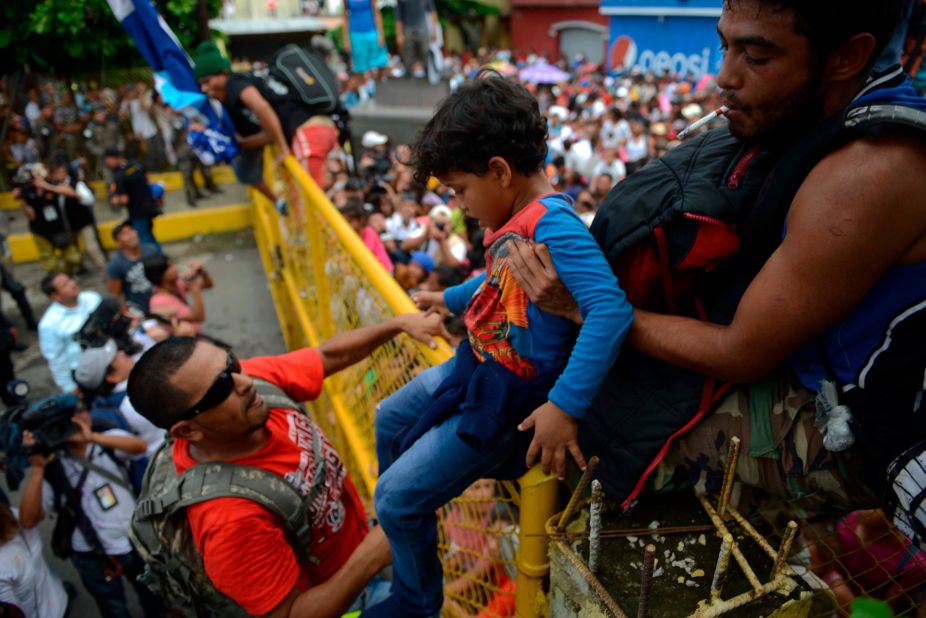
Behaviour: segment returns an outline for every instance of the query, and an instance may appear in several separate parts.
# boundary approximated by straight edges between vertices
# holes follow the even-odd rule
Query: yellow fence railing
[[[264,197],[252,191],[255,235],[287,348],[317,345],[335,333],[377,323],[398,314],[418,311],[404,291],[380,265],[343,218],[294,158],[289,157],[281,167],[268,169],[268,179],[284,189],[289,208],[287,216],[280,216]],[[517,482],[478,481],[439,513],[439,549],[445,573],[445,616],[544,616],[546,602],[542,584],[549,571],[544,523],[556,511],[557,481],[534,468]],[[375,351],[368,359],[326,380],[323,393],[311,406],[312,414],[341,454],[370,510],[377,473],[373,422],[377,403],[401,387],[426,368],[450,359],[451,349],[442,341],[434,351],[402,335]]]

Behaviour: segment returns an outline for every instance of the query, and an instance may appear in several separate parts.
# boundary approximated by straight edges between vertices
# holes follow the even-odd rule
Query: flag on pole
[[[191,110],[195,110],[205,126],[207,139],[196,138],[194,129],[189,131],[190,142],[204,163],[209,164],[218,161],[230,161],[238,151],[234,129],[228,116],[220,107],[218,112],[201,91],[194,74],[192,61],[170,28],[149,0],[107,0],[112,12],[131,37],[142,55],[154,71],[155,88],[166,105],[189,114]]]

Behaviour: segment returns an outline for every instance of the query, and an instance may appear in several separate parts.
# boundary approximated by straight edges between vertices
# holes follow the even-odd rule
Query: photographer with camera
[[[191,325],[195,334],[201,333],[206,316],[205,306],[202,296],[202,291],[213,287],[213,282],[208,272],[200,262],[190,262],[185,273],[181,277],[176,266],[170,258],[161,254],[146,257],[142,260],[145,276],[155,288],[149,302],[149,312],[168,320],[175,320]]]
[[[57,556],[71,559],[85,588],[94,599],[103,618],[129,618],[122,580],[123,574],[136,590],[146,617],[153,618],[163,615],[163,603],[136,579],[144,570],[144,563],[129,543],[128,532],[135,502],[128,466],[130,460],[146,452],[144,440],[118,428],[100,433],[92,430],[90,412],[77,409],[77,399],[72,395],[59,395],[29,408],[55,424],[54,430],[48,425],[23,433],[23,446],[31,450],[28,459],[30,473],[22,494],[19,522],[25,530],[33,529],[50,511],[58,514],[52,538],[52,548]],[[71,425],[68,432],[61,427],[63,421]]]
[[[442,203],[431,208],[429,215],[429,223],[427,229],[427,242],[421,249],[426,252],[434,259],[435,263],[447,265],[453,267],[466,267],[467,245],[465,240],[453,230],[452,221],[452,212],[450,208]]]
[[[92,291],[82,291],[77,283],[69,275],[59,272],[50,274],[43,278],[41,284],[42,290],[52,302],[39,322],[38,329],[40,351],[48,363],[55,384],[64,392],[73,392],[77,387],[71,372],[77,367],[81,346],[73,337],[82,327],[101,301],[100,295]]]
[[[39,164],[22,167],[14,179],[14,196],[18,198],[39,253],[39,260],[46,272],[65,272],[73,274],[82,268],[81,255],[76,242],[76,234],[86,223],[86,203],[92,205],[94,201],[93,194],[85,183],[71,180],[66,163],[54,158],[47,169]]]
[[[140,350],[132,355],[119,348],[114,340],[110,339],[100,346],[84,349],[81,353],[77,368],[74,373],[74,379],[80,388],[83,400],[89,408],[95,424],[100,425],[107,424],[127,430],[144,440],[147,446],[146,455],[149,459],[165,441],[166,432],[158,428],[138,413],[127,396],[128,377],[143,352]],[[143,470],[132,473],[137,480]]]

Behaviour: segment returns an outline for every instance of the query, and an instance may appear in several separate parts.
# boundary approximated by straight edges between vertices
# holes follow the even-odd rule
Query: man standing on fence
[[[388,543],[379,527],[368,533],[365,509],[341,459],[316,424],[297,409],[293,401],[314,400],[320,395],[324,378],[358,362],[402,332],[431,346],[443,327],[439,314],[405,314],[379,324],[336,335],[316,348],[308,348],[273,357],[260,357],[239,361],[226,350],[189,338],[172,338],[155,346],[138,361],[129,378],[128,395],[138,411],[156,426],[169,430],[174,444],[153,459],[151,475],[166,469],[171,479],[203,462],[225,462],[251,467],[280,479],[313,505],[309,512],[311,532],[310,555],[290,542],[292,529],[257,502],[244,498],[214,498],[188,506],[184,512],[195,547],[201,555],[206,577],[197,579],[213,586],[215,591],[195,589],[197,604],[219,614],[243,609],[251,615],[339,617],[365,592],[358,601],[377,602],[376,591],[386,586],[366,586],[391,560]],[[185,590],[176,573],[156,571],[157,561],[151,561],[155,582],[164,590]],[[133,525],[136,537],[144,540],[152,520],[138,514]],[[191,603],[175,594],[167,596],[174,604]],[[139,498],[140,505],[156,495],[152,492]],[[173,513],[159,501],[166,518]]]

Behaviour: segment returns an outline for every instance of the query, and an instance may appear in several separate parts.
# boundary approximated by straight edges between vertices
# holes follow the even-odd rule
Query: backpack
[[[145,572],[139,579],[168,602],[171,607],[186,616],[248,616],[247,612],[232,599],[219,591],[210,580],[192,535],[185,511],[185,507],[216,498],[231,497],[251,499],[278,516],[286,525],[288,536],[297,553],[317,562],[311,554],[312,536],[312,506],[324,485],[326,466],[322,453],[321,432],[313,423],[313,454],[318,467],[308,493],[304,496],[279,476],[263,469],[220,462],[199,463],[178,476],[172,455],[173,441],[169,440],[158,450],[150,463],[130,526],[129,536],[146,565]],[[285,408],[305,414],[305,410],[274,385],[255,378],[255,387],[270,408]]]
[[[896,104],[870,104],[851,107],[821,123],[785,154],[748,148],[725,128],[705,133],[649,164],[617,185],[606,197],[590,229],[635,307],[729,324],[747,287],[780,243],[789,206],[808,173],[828,153],[857,137],[892,131],[926,131],[926,113]],[[624,510],[631,507],[674,440],[696,426],[726,394],[732,385],[657,360],[626,346],[612,367],[594,403],[582,423],[579,436],[581,450],[602,457],[598,473],[607,493],[621,500]]]
[[[279,97],[300,102],[316,114],[331,115],[339,106],[339,95],[338,82],[322,56],[313,50],[302,48],[294,44],[288,44],[274,53],[269,61],[267,74],[264,78],[266,87]]]

